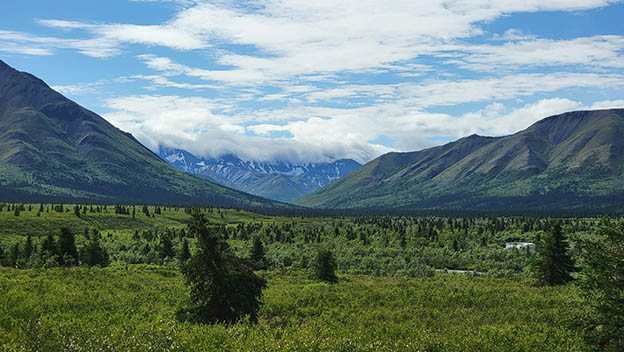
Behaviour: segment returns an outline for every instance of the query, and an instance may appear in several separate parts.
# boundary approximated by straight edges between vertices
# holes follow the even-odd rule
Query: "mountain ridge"
[[[280,201],[289,202],[324,186],[349,173],[362,165],[350,159],[342,159],[329,163],[294,163],[280,160],[263,162],[251,160],[244,160],[232,154],[225,155],[218,157],[200,157],[182,149],[160,146],[158,155],[178,169],[219,184],[252,194]]]
[[[582,202],[590,202],[592,207],[605,207],[624,204],[624,186],[622,179],[624,164],[624,109],[609,109],[593,111],[577,111],[548,117],[515,134],[499,137],[468,136],[447,144],[415,152],[386,154],[366,164],[350,175],[297,201],[299,205],[328,208],[409,207],[417,208],[492,209],[497,207],[512,208],[574,208],[586,206]],[[612,199],[602,205],[599,200],[606,197]]]
[[[128,133],[120,130],[95,113],[86,109],[55,91],[42,80],[31,74],[16,70],[0,60],[0,136],[0,198],[4,200],[21,201],[86,201],[95,202],[196,204],[247,207],[262,207],[285,206],[279,203],[217,185],[183,173],[170,166]]]

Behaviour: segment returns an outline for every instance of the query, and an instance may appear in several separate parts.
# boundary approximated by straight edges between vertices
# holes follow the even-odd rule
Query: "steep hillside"
[[[18,72],[0,60],[0,199],[4,201],[74,201],[172,203],[224,205],[251,207],[276,206],[277,203],[222,187],[186,174],[170,166],[128,134],[116,128],[96,114],[83,108],[52,89],[41,80],[27,73]]]
[[[514,135],[502,137],[484,137],[473,135],[445,145],[411,153],[390,153],[373,160],[356,171],[332,184],[302,198],[296,203],[307,206],[334,208],[386,207],[395,208],[432,208],[512,210],[549,209],[555,210],[574,209],[597,209],[608,210],[614,207],[624,207],[624,109],[572,112],[547,118]]]

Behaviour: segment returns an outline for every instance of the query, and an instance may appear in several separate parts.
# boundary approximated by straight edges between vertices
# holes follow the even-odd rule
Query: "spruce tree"
[[[187,239],[184,239],[182,245],[179,255],[179,259],[180,263],[184,264],[185,263],[189,260],[191,255],[189,246],[188,241]]]
[[[163,261],[167,258],[174,258],[175,255],[170,237],[166,234],[162,234],[160,237],[159,252],[159,258],[162,262]]]
[[[582,245],[583,261],[585,265],[581,273],[580,285],[587,305],[591,312],[585,319],[585,337],[592,350],[603,351],[624,351],[624,223],[615,224],[605,218],[598,234],[584,241]]]
[[[78,264],[78,253],[76,247],[75,241],[75,237],[73,233],[70,229],[66,227],[62,227],[60,231],[59,241],[58,239],[59,261],[61,266],[70,266]]]
[[[265,262],[265,258],[264,247],[261,240],[259,236],[256,236],[254,239],[252,248],[250,254],[250,258],[255,264],[257,268],[264,268]]]
[[[10,249],[9,251],[8,260],[8,266],[13,268],[17,267],[20,259],[20,250],[19,243],[15,243]]]
[[[317,279],[324,281],[333,283],[339,281],[335,273],[336,268],[337,264],[333,254],[329,249],[323,248],[318,251],[315,263],[315,274]]]
[[[575,271],[574,263],[568,251],[568,244],[562,230],[561,222],[557,221],[551,227],[547,233],[543,237],[541,242],[537,247],[537,256],[534,264],[534,268],[537,278],[541,283],[549,285],[559,285],[564,284],[572,280],[571,272]]]
[[[103,267],[108,265],[109,259],[108,253],[106,251],[99,243],[99,236],[93,235],[85,247],[82,251],[82,262],[90,267],[95,266],[99,266]]]
[[[225,241],[207,226],[207,220],[204,215],[198,208],[192,210],[191,218],[188,228],[189,233],[195,235],[198,239],[199,253],[193,256],[181,270],[190,289],[190,302],[189,307],[178,312],[180,319],[201,323],[234,322],[245,316],[249,316],[251,322],[256,320],[262,294],[262,290],[266,285],[264,279],[256,276],[252,269],[241,259],[234,255]]]
[[[33,242],[32,240],[32,236],[30,235],[28,235],[25,241],[23,251],[23,256],[25,260],[29,260],[31,257],[34,250]]]
[[[49,257],[58,255],[58,248],[56,242],[54,238],[50,233],[42,242],[41,244],[41,248],[40,252],[42,257]]]

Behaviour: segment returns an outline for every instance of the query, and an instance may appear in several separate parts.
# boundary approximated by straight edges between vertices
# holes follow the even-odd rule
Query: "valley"
[[[257,324],[242,321],[233,325],[197,325],[177,321],[176,311],[189,297],[178,268],[185,263],[180,257],[184,241],[190,244],[190,253],[197,254],[197,239],[188,229],[190,211],[186,207],[35,204],[2,204],[0,212],[0,262],[13,268],[0,268],[0,311],[4,321],[0,325],[1,349],[88,350],[96,346],[105,351],[136,350],[271,350],[368,350],[372,351],[439,350],[503,351],[533,349],[548,351],[583,351],[587,348],[574,324],[566,323],[571,317],[584,314],[586,307],[576,286],[536,286],[529,266],[536,255],[535,248],[506,248],[508,242],[540,241],[555,219],[520,217],[463,217],[405,216],[316,217],[270,216],[235,209],[203,208],[210,227],[242,258],[249,258],[255,239],[260,239],[265,250],[258,274],[268,280]],[[59,267],[40,250],[48,234],[58,235],[60,227],[69,227],[74,234],[79,254],[95,239],[107,254],[106,263],[92,266]],[[331,248],[337,260],[338,284],[318,282],[312,273],[318,247]],[[591,235],[600,226],[597,218],[563,218],[564,228],[574,243]],[[23,255],[29,237],[34,249],[28,258]],[[473,269],[481,274],[455,273]],[[24,207],[17,216],[14,209]],[[17,247],[18,258],[11,257]]]

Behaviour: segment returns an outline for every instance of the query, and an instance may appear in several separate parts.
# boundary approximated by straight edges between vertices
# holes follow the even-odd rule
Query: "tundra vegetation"
[[[553,351],[622,350],[622,246],[624,231],[618,219],[524,217],[403,215],[389,216],[271,216],[234,209],[82,204],[0,204],[0,291],[0,351],[93,351],[286,350],[309,351],[484,351]]]

